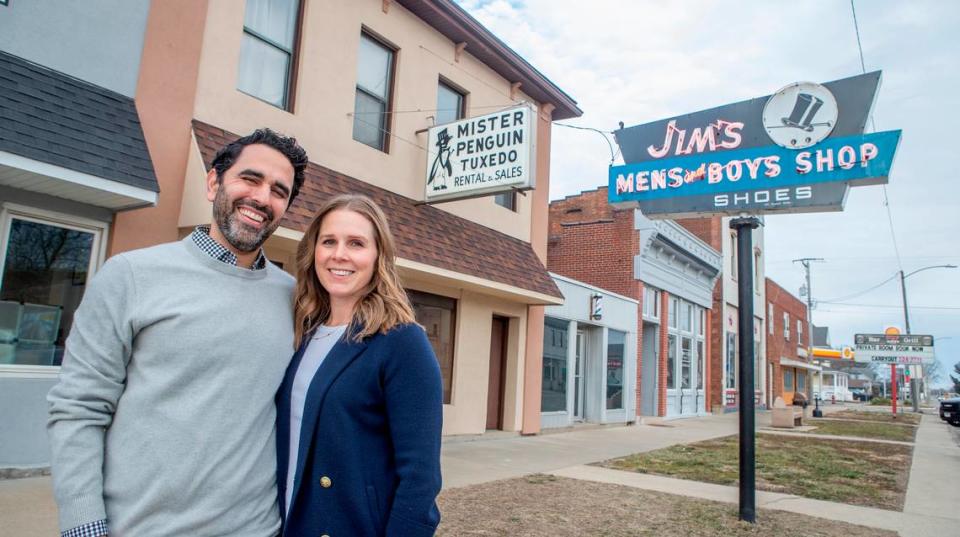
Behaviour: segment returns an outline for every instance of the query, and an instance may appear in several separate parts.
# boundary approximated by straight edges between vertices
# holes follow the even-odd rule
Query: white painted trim
[[[13,218],[77,230],[90,233],[94,236],[90,261],[88,267],[88,281],[104,262],[107,248],[109,224],[101,221],[32,207],[13,203],[0,203],[0,278],[6,259],[7,240],[9,233],[9,223]],[[56,378],[60,370],[60,366],[48,366],[13,364],[1,364],[0,369],[0,378]]]
[[[0,379],[7,378],[53,379],[58,377],[60,370],[60,366],[19,365],[17,364],[5,364],[0,366]]]
[[[780,364],[785,366],[806,369],[814,371],[820,371],[824,370],[821,367],[808,364],[804,362],[799,361],[784,357],[780,357]]]
[[[4,165],[53,178],[69,183],[123,196],[155,205],[158,200],[158,193],[112,180],[31,159],[0,150],[0,165]]]
[[[563,281],[570,284],[601,293],[605,294],[609,296],[635,304],[639,305],[640,301],[585,283],[574,279],[559,275],[555,273],[549,272],[548,274],[554,279]]]

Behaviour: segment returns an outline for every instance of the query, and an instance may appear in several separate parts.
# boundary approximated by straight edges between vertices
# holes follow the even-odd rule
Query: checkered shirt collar
[[[198,225],[191,234],[192,239],[200,249],[215,259],[233,266],[237,266],[237,259],[236,255],[214,239],[210,237],[210,225]],[[257,257],[250,270],[261,270],[266,268],[267,261],[262,249],[258,253]]]
[[[61,532],[61,537],[96,537],[106,535],[108,535],[107,521],[104,519],[82,525],[63,532]]]

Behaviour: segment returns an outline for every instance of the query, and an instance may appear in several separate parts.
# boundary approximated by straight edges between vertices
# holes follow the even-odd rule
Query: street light
[[[957,268],[958,265],[948,264],[942,265],[928,266],[913,271],[905,275],[902,269],[899,272],[901,285],[903,309],[906,333],[910,336],[911,332],[908,312],[907,295],[905,285],[906,278],[923,271],[938,268],[946,268],[950,269]],[[913,411],[919,412],[917,385],[915,376],[911,376],[910,381],[910,386]]]

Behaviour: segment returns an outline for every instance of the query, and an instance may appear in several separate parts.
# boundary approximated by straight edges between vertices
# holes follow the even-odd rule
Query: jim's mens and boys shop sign
[[[609,168],[609,201],[617,205],[634,204],[649,218],[672,218],[712,214],[842,211],[849,186],[886,183],[900,137],[900,130],[862,135],[882,75],[879,71],[823,84],[800,82],[789,85],[772,95],[615,131],[626,165]]]
[[[535,159],[536,113],[528,104],[429,128],[427,140],[426,187],[425,199],[429,202],[485,196],[511,190],[528,190],[535,187]]]

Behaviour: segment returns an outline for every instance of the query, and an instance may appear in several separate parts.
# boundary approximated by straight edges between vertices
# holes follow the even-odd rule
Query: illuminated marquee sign
[[[647,215],[646,206],[680,215],[730,211],[734,213],[760,211],[773,212],[781,207],[798,213],[805,209],[818,210],[826,194],[843,197],[846,186],[886,183],[900,137],[900,130],[873,134],[830,139],[800,151],[771,146],[712,153],[704,153],[670,159],[656,160],[610,168],[610,203],[642,201],[641,210]],[[681,196],[686,208],[659,204]],[[840,184],[842,188],[817,189],[832,184]]]
[[[874,334],[856,334],[854,360],[858,362],[863,362],[887,364],[930,364],[935,360],[934,345],[934,339],[932,335]]]
[[[489,195],[512,190],[527,190],[535,187],[535,135],[536,113],[530,106],[525,105],[493,113],[470,118],[429,128],[427,139],[428,146],[426,166],[426,198],[428,202],[470,198]]]
[[[609,201],[616,205],[636,206],[649,218],[669,218],[721,214],[727,215],[842,210],[850,186],[886,183],[900,138],[900,130],[862,135],[880,80],[879,71],[823,84],[800,82],[789,85],[772,95],[615,131],[626,165],[609,168]]]

